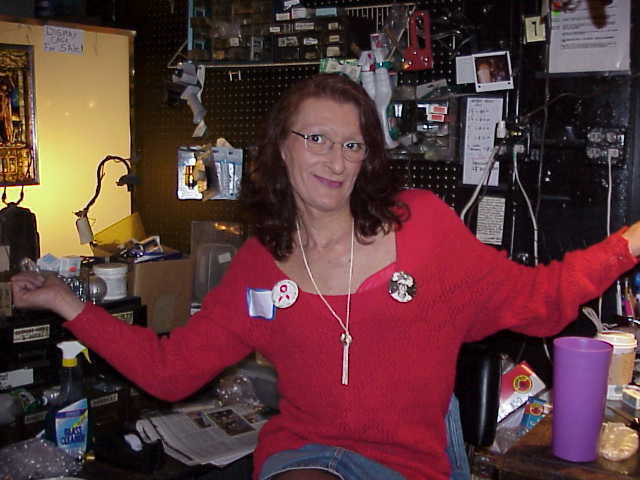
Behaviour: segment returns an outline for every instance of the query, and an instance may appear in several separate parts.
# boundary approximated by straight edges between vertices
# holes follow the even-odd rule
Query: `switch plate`
[[[545,24],[541,16],[528,16],[524,17],[525,35],[524,43],[530,43],[544,41],[546,40]]]

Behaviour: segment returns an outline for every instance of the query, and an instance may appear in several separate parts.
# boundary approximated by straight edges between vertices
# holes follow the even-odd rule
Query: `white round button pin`
[[[393,299],[401,303],[406,303],[410,301],[415,297],[416,291],[416,283],[414,277],[403,271],[398,271],[393,273],[388,286],[388,291]]]
[[[299,293],[299,289],[296,283],[289,279],[285,279],[276,283],[272,289],[272,300],[274,305],[278,308],[287,308],[291,306],[296,302]]]

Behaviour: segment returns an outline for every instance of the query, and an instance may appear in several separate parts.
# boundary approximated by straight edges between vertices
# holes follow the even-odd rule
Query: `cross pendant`
[[[348,385],[349,371],[349,348],[352,341],[352,337],[347,331],[341,334],[340,340],[343,345],[343,351],[342,374],[342,385]]]

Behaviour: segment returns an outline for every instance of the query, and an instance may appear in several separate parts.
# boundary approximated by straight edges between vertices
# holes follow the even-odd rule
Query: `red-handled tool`
[[[409,22],[409,44],[403,53],[403,70],[412,71],[429,69],[433,68],[433,64],[430,29],[430,17],[428,12],[421,10],[417,10],[411,16]],[[418,36],[418,21],[421,25],[421,37]]]

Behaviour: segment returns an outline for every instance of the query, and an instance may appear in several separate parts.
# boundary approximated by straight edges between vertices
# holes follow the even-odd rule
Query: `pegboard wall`
[[[423,159],[415,158],[405,158],[403,159],[394,159],[390,164],[390,168],[394,175],[396,175],[403,187],[410,188],[419,188],[431,190],[452,207],[456,207],[457,194],[459,187],[459,183],[461,168],[459,164],[447,162],[424,161]]]
[[[521,162],[523,182],[530,193],[534,195],[539,163],[535,154],[545,142],[542,211],[546,237],[553,257],[559,257],[567,250],[601,236],[608,180],[605,166],[588,163],[585,159],[584,135],[588,128],[600,126],[619,126],[627,129],[627,154],[623,163],[614,169],[613,217],[614,226],[630,221],[640,186],[633,164],[638,156],[633,141],[637,114],[631,80],[608,78],[564,78],[550,81],[551,96],[568,94],[549,109],[549,119],[544,139],[539,135],[542,119],[540,111],[529,118],[532,130],[531,154]],[[214,220],[243,221],[243,212],[238,202],[226,200],[200,201],[178,201],[176,194],[176,151],[179,145],[199,144],[192,139],[191,112],[185,104],[170,105],[167,101],[167,85],[173,72],[167,65],[186,40],[188,1],[160,2],[148,0],[134,3],[141,20],[137,23],[135,109],[137,168],[142,183],[134,191],[134,206],[141,214],[148,234],[159,234],[167,245],[188,251],[191,220]],[[538,76],[540,48],[527,46],[523,52],[508,32],[518,30],[504,25],[517,25],[520,3],[508,2],[516,21],[500,18],[491,9],[483,17],[476,3],[460,0],[433,0],[417,3],[415,8],[428,10],[431,14],[434,69],[416,72],[399,72],[399,85],[415,85],[442,78],[455,85],[455,56],[498,46],[511,49],[514,72],[525,71],[518,77],[520,114],[534,110],[543,103],[543,80]],[[226,67],[207,68],[202,100],[207,110],[208,139],[226,138],[232,145],[246,149],[254,145],[262,118],[288,86],[317,72],[317,64]],[[412,158],[394,161],[390,169],[402,179],[403,186],[432,189],[452,206],[460,207],[468,199],[470,188],[460,185],[461,166],[454,162],[434,162]],[[519,193],[502,189],[501,195],[509,197],[513,204],[507,216],[525,218],[516,225],[522,229],[516,236],[524,249],[529,248],[531,234]],[[388,7],[368,2],[305,0],[308,7],[342,6],[354,13],[373,5],[377,12]],[[582,212],[592,212],[577,233],[554,223],[554,211],[559,204],[568,217],[579,218]],[[476,28],[501,37],[490,41],[480,35],[476,44],[465,43],[454,32],[462,30],[466,33]],[[505,164],[504,177],[509,178],[509,167]],[[602,88],[603,95],[592,94]]]
[[[173,2],[155,2],[147,0],[135,6],[138,19],[136,43],[136,81],[135,113],[137,161],[136,168],[141,180],[134,194],[134,209],[140,212],[147,234],[159,234],[164,244],[185,251],[189,250],[190,221],[197,220],[244,221],[244,214],[238,202],[227,200],[199,201],[195,200],[179,201],[177,197],[176,151],[178,146],[203,143],[191,139],[193,128],[190,111],[184,103],[172,106],[167,102],[167,85],[173,72],[168,66],[187,38],[187,0],[177,0]],[[276,66],[208,67],[201,101],[207,110],[208,141],[224,136],[233,146],[246,149],[254,145],[262,118],[288,86],[317,72],[317,64]],[[411,172],[406,186],[431,188],[452,204],[455,198],[454,175],[455,165],[421,164],[414,162],[410,165],[399,162],[393,168]],[[400,72],[397,83],[404,85],[414,85],[442,78],[452,82],[455,75],[452,38],[445,37],[433,43],[434,69],[420,72]],[[462,0],[433,0],[417,3],[416,7],[431,12],[433,35],[450,26],[432,19],[452,16],[450,12],[462,9]],[[389,8],[372,2],[308,1],[304,4],[310,7],[331,6],[346,7],[353,15],[362,15],[361,7],[373,8],[384,16]]]

